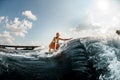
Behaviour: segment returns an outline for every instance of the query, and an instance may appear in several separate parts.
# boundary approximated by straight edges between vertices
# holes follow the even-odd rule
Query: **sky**
[[[56,32],[60,32],[62,38],[63,37],[73,37],[71,38],[90,36],[90,34],[94,35],[99,32],[100,33],[104,33],[110,30],[119,29],[120,25],[120,5],[119,7],[120,1],[118,0],[0,0],[0,43],[3,44],[7,44],[26,45],[32,45],[49,44],[55,35]]]

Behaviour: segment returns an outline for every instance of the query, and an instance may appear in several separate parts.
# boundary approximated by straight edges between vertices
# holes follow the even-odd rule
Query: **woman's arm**
[[[61,38],[59,38],[59,39],[64,41],[72,39],[72,38],[65,39]]]

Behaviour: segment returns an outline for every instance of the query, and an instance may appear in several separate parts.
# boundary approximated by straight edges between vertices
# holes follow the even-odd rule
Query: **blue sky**
[[[94,27],[92,22],[98,26],[105,26],[109,23],[103,24],[102,25],[103,21],[106,21],[109,16],[114,15],[119,12],[118,11],[119,6],[114,6],[115,5],[117,4],[118,5],[119,1],[117,0],[106,0],[107,2],[99,2],[101,0],[0,0],[0,17],[4,17],[5,18],[1,20],[0,25],[1,42],[1,43],[6,44],[12,43],[21,44],[30,43],[31,41],[34,42],[49,43],[55,34],[57,32],[66,33],[64,34],[69,35],[71,29],[75,31],[76,27],[80,27],[79,29],[83,28],[82,29],[87,26],[89,28],[88,24],[89,25],[91,25]],[[101,19],[100,17],[104,17],[102,16],[105,15],[110,14],[108,13],[106,14],[102,12],[109,12],[108,10],[111,5],[112,6],[115,8],[116,11],[113,12],[116,12],[112,14],[105,18]],[[21,27],[20,29],[18,25],[18,23]],[[109,5],[106,3],[110,3],[110,5],[109,7]],[[17,18],[16,21],[15,23],[15,18]],[[14,26],[18,26],[17,29],[15,28],[17,27]],[[14,38],[12,41],[11,38]],[[81,27],[80,25],[81,23],[82,25]],[[113,18],[112,16],[111,20]],[[32,15],[32,19],[31,17]],[[34,16],[34,20],[33,18]],[[27,21],[27,25],[26,23]]]

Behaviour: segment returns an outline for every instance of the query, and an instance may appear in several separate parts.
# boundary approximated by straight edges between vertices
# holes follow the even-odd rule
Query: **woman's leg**
[[[56,44],[55,43],[51,43],[49,46],[49,52],[52,52],[52,48],[54,52],[56,49]]]
[[[60,46],[60,44],[57,44],[56,46],[56,50],[58,50]]]

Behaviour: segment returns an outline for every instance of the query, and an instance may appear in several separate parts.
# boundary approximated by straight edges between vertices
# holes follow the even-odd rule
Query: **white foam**
[[[119,62],[115,53],[115,49],[114,49],[111,47],[109,47],[103,46],[105,52],[104,53],[99,55],[102,59],[103,57],[107,59],[107,63],[109,64],[107,68],[108,69],[108,73],[107,71],[105,75],[100,75],[99,79],[102,80],[120,80],[120,75],[119,77],[120,73],[120,60]]]

